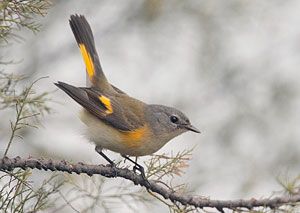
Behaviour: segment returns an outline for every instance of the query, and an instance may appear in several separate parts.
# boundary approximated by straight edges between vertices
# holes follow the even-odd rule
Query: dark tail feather
[[[69,20],[70,26],[77,42],[79,44],[84,44],[86,45],[89,52],[93,55],[97,55],[96,49],[95,48],[95,44],[93,34],[90,26],[86,19],[83,15],[79,15],[75,14],[77,15],[71,15]]]
[[[83,15],[71,15],[70,18],[69,23],[76,40],[79,46],[85,62],[87,67],[87,73],[89,77],[90,80],[94,86],[98,86],[100,89],[104,89],[109,87],[109,85],[101,67],[100,61],[96,50],[95,45],[93,34],[90,26],[86,19]],[[84,55],[83,50],[82,44],[87,52],[87,55]],[[89,64],[89,60],[88,62],[89,56],[91,59],[91,64]]]

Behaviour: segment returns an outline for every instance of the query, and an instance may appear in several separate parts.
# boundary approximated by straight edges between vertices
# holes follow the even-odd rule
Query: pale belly
[[[120,131],[114,129],[106,124],[102,122],[97,118],[92,115],[85,110],[82,110],[80,114],[80,118],[82,122],[86,124],[87,128],[86,133],[87,138],[102,148],[110,150],[119,153],[123,155],[136,156],[141,156],[148,155],[152,154],[158,150],[168,142],[164,140],[160,140],[156,137],[152,137],[142,138],[140,140],[131,142],[125,141]],[[154,140],[150,140],[147,138],[155,138]]]

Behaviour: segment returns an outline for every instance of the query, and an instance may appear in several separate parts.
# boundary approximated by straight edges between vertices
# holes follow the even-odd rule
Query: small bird
[[[62,90],[83,107],[83,109],[80,114],[80,118],[87,127],[87,137],[96,144],[95,150],[112,165],[115,163],[107,157],[102,151],[106,149],[119,153],[124,157],[135,164],[134,168],[139,170],[144,175],[143,167],[136,162],[129,158],[129,156],[135,157],[149,155],[157,151],[173,138],[189,130],[197,133],[201,133],[198,129],[191,125],[190,120],[180,111],[174,108],[161,105],[147,104],[128,95],[121,90],[109,83],[103,72],[95,46],[93,34],[90,26],[86,19],[83,15],[71,15],[69,23],[78,45],[86,67],[87,81],[87,87],[76,87],[63,82],[58,82],[54,84]]]

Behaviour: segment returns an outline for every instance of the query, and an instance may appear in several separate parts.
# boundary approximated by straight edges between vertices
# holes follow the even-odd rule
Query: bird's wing
[[[130,97],[123,93],[120,93],[116,96],[112,97],[108,97],[108,95],[103,94],[96,89],[92,88],[85,88],[77,87],[67,84],[63,82],[59,82],[55,84],[57,86],[65,92],[89,112],[107,124],[112,126],[122,131],[131,131],[135,130],[144,126],[144,117],[143,108],[139,106],[143,103]]]

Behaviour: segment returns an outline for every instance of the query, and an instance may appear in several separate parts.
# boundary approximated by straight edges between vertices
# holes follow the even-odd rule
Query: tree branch
[[[59,161],[48,159],[32,159],[34,158],[22,159],[21,157],[11,158],[5,157],[0,160],[0,170],[5,171],[10,171],[16,168],[26,169],[29,168],[33,169],[57,171],[80,174],[84,173],[90,176],[98,174],[109,178],[118,177],[124,178],[131,181],[136,185],[144,186],[146,189],[159,194],[166,199],[169,199],[173,202],[178,202],[184,205],[190,205],[199,208],[204,208],[209,207],[214,208],[223,213],[225,208],[230,209],[237,209],[241,208],[252,209],[256,207],[267,207],[272,209],[287,205],[295,205],[295,203],[300,202],[300,194],[290,195],[278,197],[262,199],[255,199],[223,200],[214,200],[198,196],[185,195],[171,190],[169,188],[160,185],[154,181],[149,180],[149,183],[146,181],[139,175],[128,169],[122,168],[112,167],[109,165],[93,165],[85,164],[80,162],[75,164],[70,163],[63,160]]]

